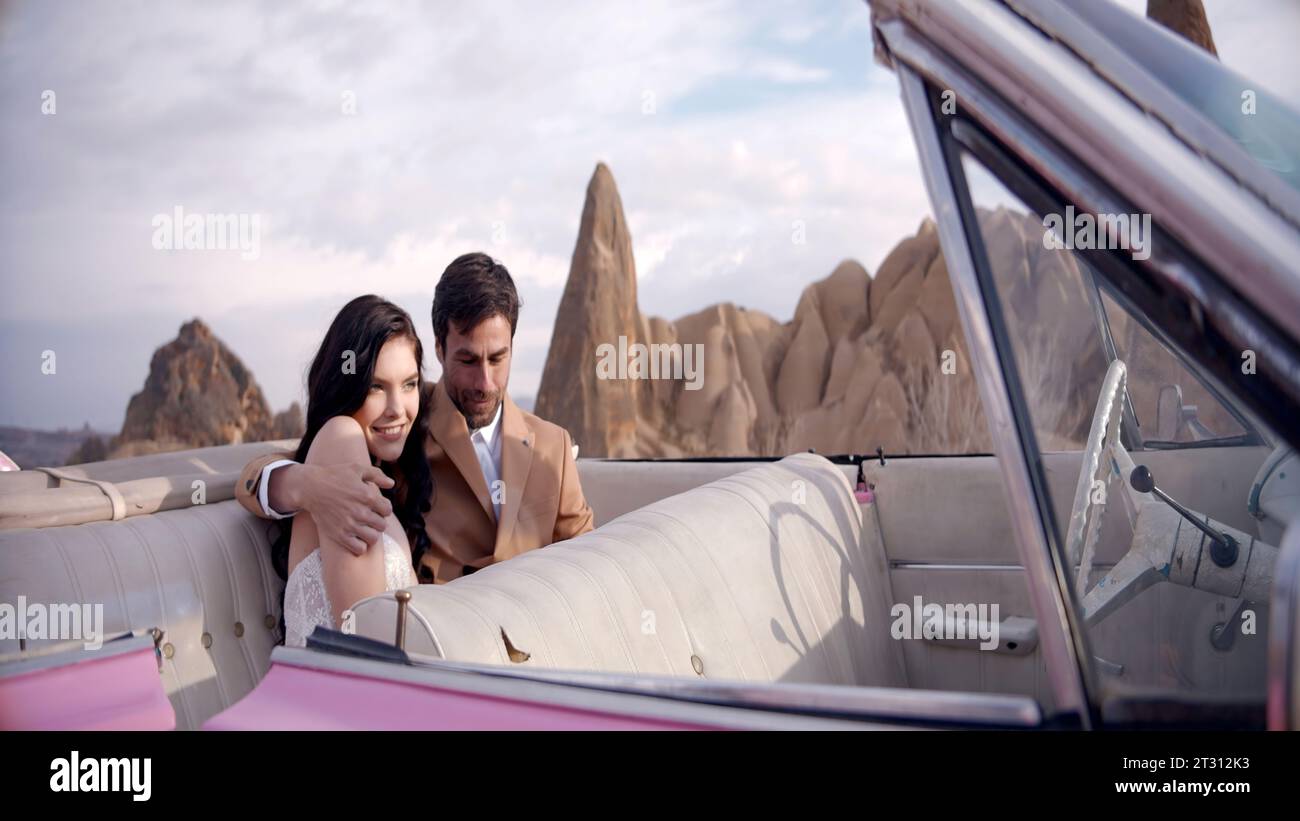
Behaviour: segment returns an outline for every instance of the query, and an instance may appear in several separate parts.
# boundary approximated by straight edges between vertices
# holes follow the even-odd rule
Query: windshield
[[[1079,253],[1064,246],[1051,214],[1035,214],[969,154],[963,163],[991,273],[1047,481],[1056,532],[1093,656],[1090,662],[1103,699],[1121,692],[1190,691],[1202,697],[1263,701],[1268,589],[1252,580],[1253,573],[1270,574],[1278,543],[1274,532],[1247,509],[1254,478],[1271,453],[1246,432],[1238,416],[1206,387],[1208,380],[1148,332],[1146,319],[1096,289],[1100,278]]]
[[[1300,115],[1290,103],[1198,49],[1169,34],[1156,25],[1136,25],[1130,16],[1106,3],[1076,0],[1071,7],[1159,82],[1233,139],[1258,163],[1296,189],[1300,189]],[[1278,35],[1287,22],[1284,17]]]
[[[1165,345],[1159,342],[1139,319],[1121,307],[1104,289],[1101,296],[1110,333],[1119,359],[1124,361],[1128,369],[1128,391],[1135,422],[1144,447],[1191,447],[1239,440],[1249,433],[1236,413],[1210,389],[1200,369],[1190,369]],[[1099,285],[1105,281],[1095,277]]]

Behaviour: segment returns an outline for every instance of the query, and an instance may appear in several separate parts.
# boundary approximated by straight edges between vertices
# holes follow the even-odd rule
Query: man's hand
[[[313,465],[296,464],[273,471],[268,493],[272,506],[277,509],[304,510],[310,513],[321,537],[342,545],[358,556],[364,554],[369,546],[375,543],[387,526],[386,517],[392,513],[392,505],[380,492],[380,488],[391,488],[395,482],[377,467],[357,464]]]

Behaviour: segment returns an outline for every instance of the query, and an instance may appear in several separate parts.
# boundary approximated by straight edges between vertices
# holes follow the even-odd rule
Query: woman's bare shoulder
[[[316,437],[326,436],[342,438],[359,438],[364,440],[364,431],[360,423],[350,416],[338,415],[327,420],[322,426]]]
[[[360,462],[369,462],[369,454],[364,432],[360,424],[352,417],[340,415],[331,418],[324,423],[313,440],[307,456],[307,462],[324,462],[328,463],[353,461]]]

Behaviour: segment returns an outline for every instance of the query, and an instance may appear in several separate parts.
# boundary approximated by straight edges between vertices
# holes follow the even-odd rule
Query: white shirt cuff
[[[297,510],[283,515],[275,510],[270,506],[268,495],[270,477],[273,471],[281,467],[296,464],[293,460],[280,459],[269,464],[261,471],[258,499],[264,513],[271,519],[278,520],[289,518],[295,515]]]

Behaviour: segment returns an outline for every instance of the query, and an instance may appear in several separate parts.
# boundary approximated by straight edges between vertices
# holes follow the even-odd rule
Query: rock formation
[[[297,438],[303,435],[305,428],[305,420],[304,413],[299,403],[293,402],[286,410],[276,413],[272,421],[271,427],[268,438],[273,440]]]
[[[595,362],[600,343],[618,346],[621,337],[629,347],[645,338],[637,302],[636,275],[630,236],[614,179],[606,165],[599,164],[589,183],[569,275],[557,313],[556,326],[569,331],[553,335],[534,412],[583,433],[582,443],[592,452],[617,453],[620,443],[634,439],[641,400],[641,381],[600,379],[594,368],[568,368],[567,362]]]
[[[929,218],[889,253],[874,276],[850,259],[804,290],[789,322],[724,302],[674,320],[643,316],[635,303],[636,277],[628,231],[612,175],[602,163],[590,183],[570,276],[560,306],[537,400],[537,413],[567,428],[588,456],[647,457],[782,455],[811,448],[826,454],[861,453],[988,453],[992,448],[936,230]],[[1077,449],[1083,445],[1106,364],[1096,332],[1091,300],[1072,253],[1045,249],[1041,220],[1002,208],[978,212],[1009,323],[1031,412],[1043,449]],[[705,365],[699,390],[690,390],[686,379],[601,379],[595,365],[600,345],[617,345],[619,336],[648,346],[700,345]],[[1159,383],[1180,381],[1171,363],[1154,364],[1121,316],[1115,326],[1122,350],[1132,350],[1130,368]],[[1184,391],[1198,392],[1183,375]]]
[[[195,319],[182,325],[177,338],[155,351],[143,390],[131,397],[119,441],[184,441],[197,447],[257,440],[271,434],[272,415],[260,388],[244,365],[210,330],[201,320]]]
[[[1202,0],[1148,0],[1147,9],[1147,17],[1178,34],[1217,57],[1217,52]]]
[[[119,458],[179,449],[298,437],[303,432],[303,413],[297,402],[274,417],[256,380],[240,359],[221,342],[202,321],[196,318],[182,325],[176,339],[154,351],[144,388],[130,399],[121,431],[107,447],[107,458]],[[105,447],[97,440],[91,440],[74,454],[69,463],[102,460]]]

